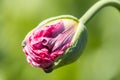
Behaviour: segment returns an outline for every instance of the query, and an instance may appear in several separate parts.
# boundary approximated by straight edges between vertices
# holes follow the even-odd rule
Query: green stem
[[[116,0],[101,0],[99,1],[88,10],[79,20],[80,21],[84,24],[86,24],[98,11],[107,6],[112,6],[116,8],[120,11],[120,1]]]

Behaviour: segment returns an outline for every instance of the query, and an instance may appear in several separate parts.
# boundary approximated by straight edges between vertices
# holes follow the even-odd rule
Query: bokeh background
[[[47,74],[45,73],[40,69],[32,67],[27,63],[25,56],[22,50],[21,43],[25,36],[29,31],[35,27],[43,20],[50,17],[66,14],[69,14],[75,16],[79,18],[86,12],[88,8],[98,1],[99,0],[0,0],[0,80],[120,80],[120,12],[117,11],[117,9],[111,7],[107,7],[101,10],[96,16],[92,18],[90,22],[86,25],[88,29],[88,40],[87,45],[83,53],[79,59],[75,62],[69,65],[65,66],[53,71],[52,73]]]

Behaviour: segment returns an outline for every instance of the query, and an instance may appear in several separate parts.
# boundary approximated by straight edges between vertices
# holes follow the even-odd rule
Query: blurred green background
[[[81,57],[75,62],[69,65],[65,66],[53,71],[52,73],[47,74],[45,73],[40,69],[32,67],[27,63],[25,56],[22,50],[21,43],[25,36],[29,31],[35,27],[43,20],[50,17],[66,14],[69,14],[75,16],[79,18],[86,12],[88,8],[98,1],[99,0],[0,0],[0,80],[120,80],[120,14],[115,8],[109,7],[103,9],[86,25],[88,29],[88,42],[86,47]]]

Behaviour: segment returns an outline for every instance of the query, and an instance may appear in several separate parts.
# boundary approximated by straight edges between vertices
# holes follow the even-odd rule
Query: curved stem
[[[79,20],[80,22],[81,20],[83,24],[86,24],[98,11],[107,6],[111,6],[116,7],[120,12],[120,1],[116,0],[101,0],[99,1],[90,8]]]

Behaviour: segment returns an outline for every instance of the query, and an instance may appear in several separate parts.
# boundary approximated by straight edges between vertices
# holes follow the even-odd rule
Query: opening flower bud
[[[36,28],[29,32],[27,36],[25,38],[22,43],[23,49],[23,50],[25,53],[28,63],[33,66],[41,68],[46,72],[51,72],[52,70],[62,66],[73,62],[78,59],[86,43],[87,35],[87,31],[84,25],[78,21],[78,19],[72,16],[66,15],[62,15],[64,16],[61,16],[50,18],[46,20],[39,24]]]

